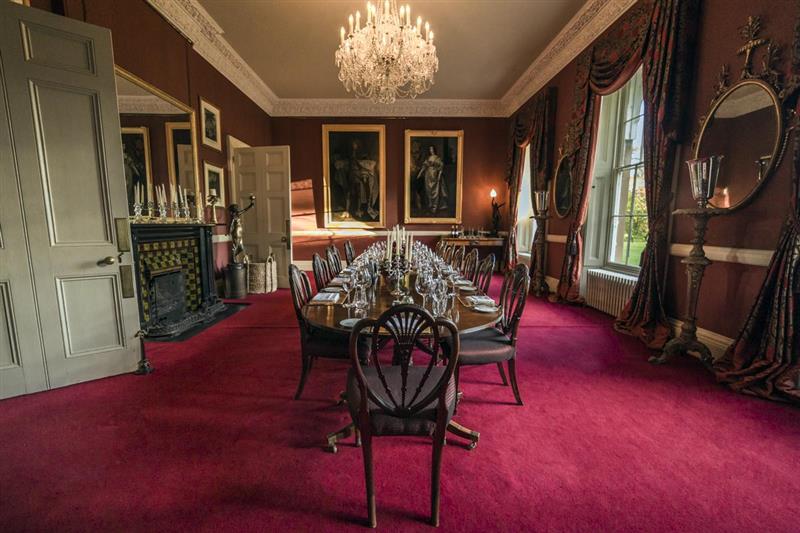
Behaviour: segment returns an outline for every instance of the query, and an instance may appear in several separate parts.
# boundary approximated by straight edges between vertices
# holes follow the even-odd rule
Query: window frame
[[[625,129],[629,122],[639,119],[644,120],[645,112],[625,118],[626,110],[629,104],[633,87],[628,85],[637,76],[641,79],[641,67],[617,93],[615,124],[614,133],[614,146],[610,170],[608,178],[608,202],[600,216],[605,218],[603,231],[605,240],[603,247],[602,268],[620,273],[637,276],[641,269],[640,264],[632,264],[620,263],[612,260],[613,239],[615,238],[614,227],[614,221],[619,220],[631,221],[636,217],[642,216],[633,214],[634,209],[636,182],[636,173],[639,167],[644,170],[645,158],[643,142],[640,148],[641,157],[639,162],[619,165],[619,160],[624,149],[625,137]],[[624,215],[617,215],[615,209],[618,196],[621,190],[620,185],[622,173],[633,170],[633,185],[630,191],[630,204],[626,209]],[[627,242],[625,246],[629,259],[632,234],[629,229]]]

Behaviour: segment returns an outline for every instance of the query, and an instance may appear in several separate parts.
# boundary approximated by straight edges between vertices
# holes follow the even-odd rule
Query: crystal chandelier
[[[335,59],[339,72],[338,77],[348,92],[354,92],[357,97],[370,98],[376,102],[391,104],[398,98],[414,98],[430,89],[434,82],[433,78],[438,69],[438,61],[434,44],[434,34],[428,22],[423,23],[421,17],[417,17],[416,24],[412,24],[410,5],[397,7],[396,0],[386,0],[376,6],[368,1],[366,23],[362,28],[360,12],[349,16],[349,34],[342,26],[340,30],[340,44],[335,54]]]

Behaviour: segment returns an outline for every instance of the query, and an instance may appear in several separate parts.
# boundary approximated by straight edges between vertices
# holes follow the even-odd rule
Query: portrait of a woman
[[[461,168],[463,136],[463,131],[415,131],[407,130],[406,135],[406,169],[405,180],[406,202],[405,222],[434,223],[460,223],[461,215],[461,189],[462,177]]]

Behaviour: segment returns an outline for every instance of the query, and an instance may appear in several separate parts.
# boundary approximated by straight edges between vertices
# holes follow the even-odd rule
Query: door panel
[[[10,297],[8,281],[0,281],[0,369],[17,368],[20,366],[20,360],[18,347],[19,343],[19,337],[13,311],[13,304]]]
[[[58,279],[58,296],[67,358],[81,356],[123,347],[123,326],[119,309],[118,291],[115,275]]]
[[[64,70],[88,74],[95,74],[95,54],[92,40],[86,36],[56,29],[52,27],[44,26],[33,23],[20,22],[24,46],[25,59],[31,62]]]
[[[0,48],[0,399],[46,389],[47,385],[44,363],[44,355],[39,332],[39,325],[33,289],[33,281],[25,225],[26,214],[21,207],[20,178],[15,160],[4,80],[4,59]]]
[[[33,82],[31,86],[37,142],[38,156],[42,166],[43,186],[51,243],[55,245],[96,244],[111,244],[111,232],[108,212],[107,179],[103,166],[103,144],[99,137],[99,114],[97,94],[87,92],[73,88],[49,85]],[[65,146],[81,146],[80,150],[51,149]],[[75,175],[81,176],[80,184],[76,183]]]
[[[55,387],[134,370],[138,359],[139,342],[133,337],[139,328],[136,298],[122,298],[119,265],[130,265],[129,243],[116,242],[114,218],[127,222],[127,204],[111,42],[108,30],[34,9],[0,1],[0,50],[4,63],[4,79],[11,121],[29,253],[39,320],[49,385]]]
[[[256,195],[256,206],[244,215],[244,243],[248,252],[258,260],[264,260],[271,252],[277,261],[278,283],[280,287],[288,287],[288,266],[292,261],[290,228],[291,212],[290,190],[291,186],[290,154],[288,145],[271,147],[236,148],[234,157],[237,179],[236,201],[241,205],[247,205],[251,194]]]

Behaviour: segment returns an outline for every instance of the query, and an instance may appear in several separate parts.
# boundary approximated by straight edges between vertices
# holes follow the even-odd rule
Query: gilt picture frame
[[[219,199],[216,205],[223,208],[227,206],[225,191],[225,169],[221,167],[208,162],[204,161],[203,165],[204,171],[204,182],[205,206],[211,206],[208,198],[212,189],[216,191],[216,195]]]
[[[352,125],[344,124],[325,124],[322,128],[324,199],[324,223],[326,228],[385,228],[386,212],[386,184],[385,125],[363,124]]]
[[[463,146],[464,134],[463,130],[405,130],[404,209],[404,223],[444,224],[462,224],[463,172]]]
[[[138,185],[144,186],[147,198],[153,200],[153,181],[149,130],[147,127],[121,127],[123,154],[123,163],[126,185],[129,215],[133,215],[134,188]]]
[[[221,115],[221,110],[200,96],[200,129],[202,144],[218,151],[222,151]]]

